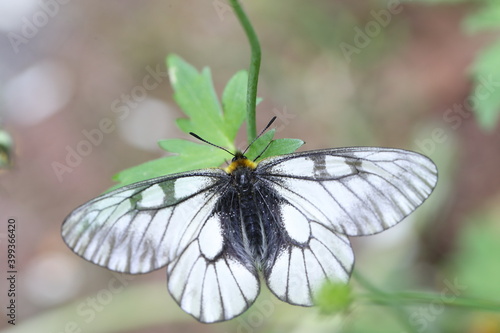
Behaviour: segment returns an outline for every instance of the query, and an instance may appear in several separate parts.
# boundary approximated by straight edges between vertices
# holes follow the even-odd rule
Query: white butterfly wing
[[[282,219],[287,227],[288,240],[280,250],[276,259],[264,272],[267,284],[270,290],[280,299],[291,304],[306,306],[313,306],[315,295],[326,281],[346,283],[349,279],[354,262],[354,257],[349,240],[345,235],[334,233],[316,221],[308,220],[304,214],[294,208],[286,208],[282,213]]]
[[[293,304],[304,305],[314,305],[314,295],[325,280],[347,282],[350,276],[354,259],[348,236],[370,235],[384,230],[398,223],[419,206],[431,193],[437,182],[437,169],[433,162],[426,157],[413,152],[395,149],[355,147],[312,151],[268,158],[260,162],[256,171],[260,178],[275,190],[282,203],[280,207],[281,221],[286,233],[286,241],[279,251],[277,259],[269,263],[264,273],[268,286],[280,299]]]
[[[69,247],[76,253],[87,260],[115,271],[129,273],[145,273],[162,267],[177,257],[192,240],[199,234],[203,224],[211,213],[215,202],[218,197],[214,191],[225,174],[222,170],[208,169],[196,174],[188,173],[162,177],[133,184],[102,195],[76,209],[67,217],[62,226],[62,236]]]
[[[353,147],[312,151],[269,158],[259,163],[257,171],[259,176],[267,180],[280,195],[311,219],[319,222],[329,229],[348,236],[357,236],[375,234],[395,225],[424,202],[433,190],[437,182],[437,168],[431,160],[424,156],[414,152],[404,150],[372,147]]]
[[[198,240],[191,243],[177,259],[168,265],[168,287],[171,294],[183,310],[189,313],[202,322],[209,323],[228,320],[246,311],[255,300],[260,291],[260,284],[257,273],[254,267],[249,269],[238,260],[225,252],[223,247],[218,247],[221,243],[220,234],[214,229],[218,229],[219,217],[214,214],[206,223]]]
[[[212,322],[230,319],[242,313],[252,304],[259,292],[259,283],[256,272],[244,266],[239,260],[224,253],[226,241],[219,216],[213,212],[227,182],[228,175],[220,169],[208,169],[158,178],[130,185],[103,195],[78,208],[67,217],[62,227],[62,236],[69,247],[76,253],[85,259],[115,271],[129,273],[145,273],[167,265],[169,291],[181,308],[203,322]]]

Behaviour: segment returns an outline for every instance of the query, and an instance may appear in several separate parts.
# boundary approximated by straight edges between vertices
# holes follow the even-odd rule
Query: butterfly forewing
[[[163,267],[181,253],[188,243],[198,235],[204,222],[212,212],[217,192],[227,181],[227,174],[218,169],[208,169],[201,172],[181,174],[157,178],[127,186],[103,195],[78,208],[67,217],[62,227],[62,235],[65,241],[72,250],[87,260],[115,271],[130,273],[144,273]]]
[[[437,168],[426,156],[405,150],[364,147],[355,147],[312,151],[268,158],[261,162],[256,171],[259,176],[270,184],[278,193],[281,198],[301,211],[308,219],[316,221],[332,231],[350,236],[370,235],[384,230],[396,224],[418,207],[431,193],[437,182]]]

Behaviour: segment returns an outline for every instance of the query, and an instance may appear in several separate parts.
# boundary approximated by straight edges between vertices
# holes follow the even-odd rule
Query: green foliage
[[[457,251],[451,259],[451,264],[436,277],[433,292],[425,291],[397,291],[380,289],[356,271],[352,274],[363,291],[355,290],[353,297],[354,308],[362,303],[383,305],[387,308],[385,317],[394,316],[403,328],[406,324],[406,332],[469,332],[476,331],[464,329],[464,325],[469,325],[472,319],[488,313],[498,319],[500,311],[500,289],[497,284],[500,279],[500,269],[497,256],[500,251],[500,228],[498,224],[498,208],[486,213],[481,212],[480,216],[467,220],[466,226],[462,229],[456,245]],[[347,326],[344,332],[359,332],[372,331],[369,326],[373,323],[372,308],[363,308],[360,319]],[[377,325],[379,329],[384,327],[386,332],[391,331],[386,326],[388,322],[384,321]],[[351,331],[350,327],[357,327]]]
[[[471,99],[478,122],[484,129],[493,130],[497,123],[500,111],[500,41],[498,41],[484,50],[478,55],[472,68],[472,74],[474,78],[474,87]]]
[[[500,112],[500,40],[498,40],[490,46],[485,48],[477,57],[472,67],[472,75],[474,79],[474,88],[471,97],[479,124],[486,130],[493,130],[496,126]],[[500,1],[481,1],[485,4],[474,13],[464,20],[464,27],[467,32],[474,33],[486,30],[500,29]]]
[[[327,282],[322,287],[317,297],[316,303],[322,313],[327,314],[334,314],[341,311],[347,310],[349,306],[353,300],[351,287],[347,284],[343,283],[339,283]]]
[[[12,164],[12,160],[13,142],[12,138],[8,132],[2,129],[0,129],[0,169],[9,168],[10,168]]]
[[[222,94],[222,107],[216,95],[209,68],[205,68],[200,72],[192,66],[176,55],[170,55],[167,59],[168,71],[176,102],[188,118],[177,119],[177,126],[185,133],[193,132],[208,141],[232,151],[237,150],[234,141],[239,130],[246,118],[246,100],[248,75],[246,71],[239,71],[229,80]],[[159,141],[160,148],[175,155],[161,158],[127,169],[115,175],[113,179],[119,183],[112,189],[136,182],[169,174],[219,166],[232,157],[226,152],[204,143],[202,144],[180,139],[169,139]],[[261,158],[275,155],[291,153],[304,143],[297,139],[283,139],[273,140],[275,130],[270,130],[253,143],[247,153],[247,158],[254,159],[268,146]]]
[[[233,142],[239,129],[245,117],[245,102],[247,75],[246,71],[240,71],[229,81],[223,94],[225,110],[223,111],[216,96],[211,77],[210,69],[204,68],[200,73],[193,67],[174,54],[167,58],[168,71],[171,84],[174,90],[174,99],[182,110],[189,118],[182,118],[177,120],[178,127],[185,133],[194,132],[209,142],[234,150]]]
[[[453,4],[462,3],[471,2],[471,0],[403,0],[406,2],[419,2],[431,4]]]
[[[500,113],[500,40],[498,40],[491,45],[479,53],[471,69],[471,73],[473,80],[473,88],[470,97],[470,102],[476,115],[477,120],[481,127],[486,130],[493,130],[496,126]],[[433,4],[458,3],[471,2],[469,3],[476,3],[480,5],[476,11],[464,19],[463,26],[464,30],[469,33],[475,33],[487,30],[496,30],[500,29],[500,1],[493,0],[418,0],[417,1]]]
[[[281,138],[283,139],[276,139],[271,142],[268,148],[260,157],[263,158],[284,154],[292,153],[304,144],[304,141],[297,139]]]
[[[481,7],[474,13],[465,18],[464,27],[467,32],[472,33],[476,33],[484,30],[495,29],[500,28],[500,3],[497,1],[493,2],[487,2],[485,6]]]
[[[305,143],[301,140],[297,139],[285,139],[285,138],[273,140],[275,129],[271,129],[256,140],[250,147],[246,155],[249,159],[254,160],[260,155],[259,160],[267,157],[291,153],[297,149]]]
[[[130,168],[120,172],[113,177],[112,179],[121,183],[112,188],[113,189],[143,180],[149,179],[165,175],[171,173],[175,173],[216,166],[222,164],[228,157],[227,152],[205,144],[199,144],[189,141],[180,139],[161,140],[159,143],[160,147],[165,150],[175,154],[176,155],[161,158],[144,163]]]
[[[469,221],[468,225],[462,232],[457,248],[459,249],[453,261],[453,265],[456,277],[464,287],[464,292],[484,299],[495,300],[500,300],[500,290],[498,283],[500,280],[500,266],[496,255],[500,253],[500,232],[496,213],[490,216],[484,215]]]

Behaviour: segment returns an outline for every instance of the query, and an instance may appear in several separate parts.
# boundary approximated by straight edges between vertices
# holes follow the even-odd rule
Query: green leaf
[[[464,20],[463,25],[465,30],[469,33],[474,33],[485,30],[496,29],[500,29],[500,2],[497,1],[481,8],[475,13],[470,15]]]
[[[193,132],[208,141],[215,144],[234,150],[234,139],[241,124],[237,125],[236,120],[244,121],[237,115],[231,115],[229,124],[225,118],[215,92],[209,68],[205,68],[200,72],[176,55],[170,55],[167,59],[168,70],[172,86],[174,90],[174,100],[190,119],[180,119],[176,122],[180,129],[186,133]],[[234,85],[239,86],[243,75],[237,75],[237,78],[230,81],[229,88],[230,91],[234,90]],[[235,111],[234,107],[238,105],[238,95],[227,93],[232,96],[230,106],[234,108],[230,110]],[[239,110],[235,112],[238,113],[244,112],[245,108],[243,106],[243,111]]]
[[[500,109],[500,40],[482,52],[477,58],[472,68],[474,80],[474,88],[471,97],[471,104],[473,105],[477,120],[481,127],[487,130],[491,130],[495,128],[499,117]]]
[[[198,144],[190,141],[179,139],[161,140],[159,144],[162,148],[178,155],[156,159],[122,171],[114,176],[113,180],[120,183],[107,191],[112,190],[129,184],[170,174],[195,170],[204,168],[217,167],[224,163],[227,159],[231,157],[228,153],[215,147],[205,144]]]
[[[231,151],[235,151],[234,139],[245,118],[247,74],[245,70],[235,74],[229,81],[223,93],[223,113],[214,89],[209,69],[207,68],[200,72],[176,55],[170,55],[167,59],[169,75],[174,92],[174,99],[189,118],[177,119],[177,125],[186,133],[193,132],[209,142],[226,148]],[[228,153],[204,143],[199,144],[184,140],[173,139],[158,142],[161,148],[177,155],[160,158],[120,172],[112,178],[119,183],[112,189],[136,182],[168,174],[193,170],[203,168],[220,166],[228,157]]]
[[[280,138],[282,139],[277,139],[272,141],[268,149],[262,154],[261,159],[268,157],[286,154],[292,153],[302,146],[305,142],[299,139]]]
[[[177,123],[180,129],[186,133],[193,132],[209,142],[223,147],[231,151],[235,151],[234,141],[238,131],[246,117],[246,99],[248,75],[246,71],[241,71],[237,73],[229,80],[222,94],[222,108],[219,102],[214,89],[209,68],[205,68],[200,72],[195,68],[176,55],[170,55],[167,59],[168,70],[172,87],[174,91],[174,99],[188,118],[178,119]],[[217,167],[230,158],[226,152],[204,143],[200,144],[185,140],[172,139],[158,142],[161,148],[176,155],[157,159],[123,171],[115,175],[113,179],[119,183],[113,189],[143,180],[154,178],[169,174],[211,167]],[[263,157],[289,153],[294,151],[304,143],[300,140],[292,139],[273,140],[275,129],[264,134],[253,143],[246,154],[248,158],[254,159],[265,150]]]
[[[276,130],[275,129],[271,129],[256,139],[249,148],[245,155],[248,159],[253,160],[262,153],[268,144],[270,143],[274,136]]]
[[[295,151],[305,143],[301,140],[297,139],[279,139],[273,140],[275,133],[276,129],[272,129],[262,135],[251,145],[246,154],[247,158],[254,160],[257,156],[261,155],[257,161],[262,160],[263,158],[291,153]]]
[[[222,101],[226,123],[229,128],[235,128],[237,131],[241,126],[246,116],[246,97],[247,91],[248,75],[246,71],[239,71],[229,81],[222,95]],[[233,142],[236,136],[237,132],[232,132],[231,142]]]

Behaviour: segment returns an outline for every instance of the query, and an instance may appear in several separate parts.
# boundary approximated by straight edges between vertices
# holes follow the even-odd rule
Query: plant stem
[[[449,293],[436,293],[413,291],[415,292],[388,292],[382,291],[369,282],[358,273],[353,273],[356,279],[369,293],[358,294],[359,297],[368,302],[390,306],[396,305],[401,306],[405,305],[410,306],[417,304],[433,304],[451,307],[465,308],[475,310],[489,311],[496,312],[500,312],[500,302],[496,301],[460,296]]]
[[[366,297],[368,301],[379,304],[388,306],[393,310],[394,314],[401,324],[405,327],[408,332],[414,333],[418,332],[414,326],[408,321],[409,316],[407,312],[404,308],[400,306],[399,300],[393,300],[391,303],[386,300],[390,298],[389,294],[379,289],[360,274],[356,271],[354,271],[353,276],[364,288],[371,293],[359,295],[361,298]]]
[[[500,312],[500,304],[499,302],[467,297],[455,297],[452,295],[444,295],[431,293],[417,292],[397,292],[384,295],[362,294],[358,295],[362,298],[370,302],[379,304],[388,305],[396,303],[399,305],[405,305],[409,306],[417,304],[435,304],[438,306],[445,306],[450,307],[465,308],[473,310],[489,311],[494,312]]]
[[[256,104],[258,80],[261,60],[261,50],[258,38],[246,14],[237,0],[230,0],[231,5],[236,15],[246,34],[250,44],[251,52],[251,57],[249,70],[247,94],[247,139],[249,144],[255,139],[257,134],[256,127]]]

